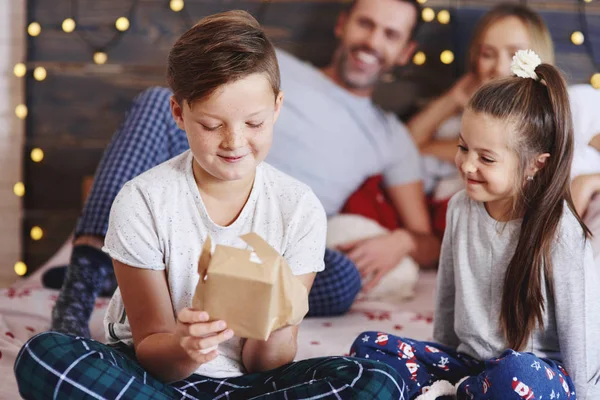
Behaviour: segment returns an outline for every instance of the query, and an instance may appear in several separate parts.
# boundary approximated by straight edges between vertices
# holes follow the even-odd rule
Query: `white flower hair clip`
[[[515,75],[522,78],[530,78],[535,80],[539,80],[538,76],[535,72],[536,67],[542,63],[540,58],[534,51],[530,50],[518,50],[513,57],[511,67],[511,72]]]

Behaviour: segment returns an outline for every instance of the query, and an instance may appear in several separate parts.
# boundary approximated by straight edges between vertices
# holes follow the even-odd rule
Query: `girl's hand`
[[[203,311],[199,311],[188,308],[184,308],[178,314],[176,335],[178,336],[180,345],[184,349],[191,359],[201,364],[206,363],[216,358],[218,354],[216,349],[219,344],[232,338],[235,335],[231,329],[226,329],[226,322],[221,320],[209,322],[209,314]]]
[[[456,82],[449,92],[450,97],[453,99],[456,105],[459,109],[463,109],[465,107],[472,96],[479,87],[480,83],[479,81],[473,73],[467,73]]]

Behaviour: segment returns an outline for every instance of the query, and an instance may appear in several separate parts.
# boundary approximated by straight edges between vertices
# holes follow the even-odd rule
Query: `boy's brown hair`
[[[255,73],[264,73],[269,81],[276,97],[280,90],[280,74],[274,46],[268,39],[255,18],[245,11],[234,10],[205,17],[181,36],[170,51],[168,59],[168,83],[177,102],[181,105],[184,99],[191,105],[194,101],[208,97],[219,87]]]

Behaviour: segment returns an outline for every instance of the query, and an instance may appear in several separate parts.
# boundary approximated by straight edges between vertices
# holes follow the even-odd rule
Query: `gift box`
[[[206,238],[198,264],[199,279],[192,303],[194,309],[206,311],[211,320],[224,320],[237,337],[267,340],[273,331],[285,326],[299,324],[308,311],[308,291],[299,279],[294,276],[285,259],[261,237],[255,233],[250,233],[240,237],[255,251],[220,245],[216,245],[214,253],[211,254],[212,243],[210,237]]]

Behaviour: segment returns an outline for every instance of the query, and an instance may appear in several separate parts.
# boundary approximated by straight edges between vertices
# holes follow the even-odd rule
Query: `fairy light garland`
[[[139,0],[131,0],[131,5],[125,15],[116,19],[113,24],[114,34],[109,40],[102,44],[94,43],[86,32],[78,26],[79,8],[79,0],[70,0],[70,14],[61,22],[60,26],[63,32],[69,34],[75,33],[87,46],[90,50],[91,58],[95,64],[102,65],[108,62],[110,50],[119,44],[125,34],[130,31],[132,21],[139,5]],[[593,87],[600,89],[600,68],[591,39],[585,6],[595,0],[577,0],[580,25],[580,29],[572,32],[570,38],[572,43],[577,46],[584,46],[597,72],[590,77],[590,82]],[[437,15],[437,22],[444,25],[450,23],[452,12],[458,7],[450,6],[451,11],[443,9],[437,13],[430,7],[424,7],[421,17],[425,22],[434,22]],[[164,0],[168,8],[180,16],[185,27],[193,26],[194,20],[188,11],[185,0]],[[32,37],[36,37],[43,33],[43,28],[39,22],[31,21],[27,27],[27,33]],[[455,55],[450,49],[445,49],[440,53],[439,60],[446,65],[454,63]],[[262,0],[256,15],[257,19],[262,22],[272,0]],[[47,78],[47,70],[41,66],[36,66],[33,70],[33,76],[36,81],[41,82]],[[28,67],[23,63],[17,63],[12,71],[17,78],[22,78],[27,75]],[[418,66],[424,65],[428,59],[427,54],[422,51],[417,51],[411,61]],[[23,120],[28,117],[28,110],[26,104],[18,104],[15,109],[16,117]],[[44,157],[43,149],[34,148],[30,156],[32,161],[38,163],[42,161]],[[23,182],[16,182],[13,188],[14,194],[22,198],[25,194],[25,186]],[[32,227],[31,236],[33,240],[41,240],[44,235],[42,227]],[[25,275],[28,267],[20,260],[15,266],[15,272],[20,275]],[[417,0],[422,5],[426,4],[427,0]]]

